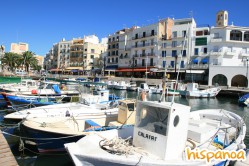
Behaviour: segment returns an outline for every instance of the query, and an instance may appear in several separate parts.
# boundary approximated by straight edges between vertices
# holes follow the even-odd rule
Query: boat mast
[[[182,47],[182,50],[180,54],[180,63],[182,60],[182,56],[184,48],[186,44],[187,35],[189,39],[190,34],[189,36],[189,32],[190,26],[191,24],[188,23],[186,35],[185,35]],[[171,103],[172,105],[174,102],[175,95],[176,89],[176,88],[178,84],[179,75],[181,66],[179,65],[178,64],[178,69],[176,81],[176,86],[174,87],[174,91]]]

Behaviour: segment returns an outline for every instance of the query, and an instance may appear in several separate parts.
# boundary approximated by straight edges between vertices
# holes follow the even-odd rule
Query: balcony
[[[208,69],[208,64],[189,64],[185,67],[188,69]]]
[[[222,38],[213,38],[212,37],[211,42],[222,42]]]
[[[249,57],[249,51],[241,51],[240,54],[240,56],[245,57]]]
[[[157,32],[154,32],[152,35],[151,33],[144,35],[146,36],[140,35],[139,34],[136,38],[136,36],[131,38],[133,39],[131,40],[135,40],[145,38],[156,36],[157,36]]]
[[[237,54],[236,50],[230,50],[230,49],[226,51],[225,54],[229,56],[233,56],[237,55]]]
[[[221,56],[222,54],[222,49],[218,49],[220,50],[214,50],[210,51],[210,55],[213,56]]]

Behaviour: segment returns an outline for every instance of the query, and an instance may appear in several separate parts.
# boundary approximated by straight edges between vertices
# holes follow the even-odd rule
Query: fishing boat
[[[150,93],[151,92],[151,88],[149,87],[147,83],[141,83],[139,87],[138,88],[138,92],[145,92]]]
[[[127,91],[137,91],[138,89],[137,85],[135,81],[130,81],[130,82],[127,87]]]
[[[216,96],[220,91],[221,89],[218,87],[210,88],[203,90],[199,90],[199,88],[197,87],[199,87],[197,83],[188,83],[185,90],[183,90],[179,91],[179,92],[182,97],[193,98],[205,98],[216,97]]]
[[[65,95],[57,96],[29,96],[17,94],[10,94],[3,92],[0,93],[2,95],[6,102],[7,103],[9,102],[12,108],[29,108],[42,106],[55,104],[62,103],[71,102],[75,101],[74,102],[78,101],[79,100],[79,96],[69,96]],[[77,99],[78,97],[78,100]]]
[[[35,89],[39,87],[39,81],[35,80],[27,79],[22,79],[20,83],[3,84],[0,84],[0,89],[1,91],[10,92],[21,92],[32,91],[30,90]]]
[[[78,102],[72,102],[53,105],[41,106],[41,107],[26,109],[9,114],[4,116],[5,121],[6,120],[11,120],[20,121],[25,118],[30,117],[28,118],[34,117],[38,118],[39,117],[64,117],[68,115],[66,114],[74,114],[74,112],[80,110],[85,111],[85,113],[87,113],[91,114],[91,110],[92,108],[96,109],[101,110],[117,107],[118,104],[117,101],[122,99],[115,96],[109,94],[109,90],[93,90],[91,94],[82,92],[79,96]]]
[[[129,125],[134,124],[135,118],[135,100],[128,99],[120,101],[119,108],[116,108],[104,110],[99,110],[93,109],[89,111],[89,115],[84,112],[87,110],[78,110],[77,114],[76,111],[68,117],[32,118],[28,118],[22,122],[21,127],[22,133],[29,138],[33,138],[29,141],[34,141],[40,153],[43,153],[59,151],[64,151],[64,143],[75,142],[84,136],[89,134],[89,132],[96,131],[109,130],[118,128],[122,127],[129,127]]]
[[[75,165],[132,165],[164,165],[171,166],[182,165],[180,166],[189,165],[197,166],[202,165],[224,165],[230,161],[222,160],[211,160],[207,163],[205,156],[207,151],[213,151],[222,150],[243,152],[245,145],[243,141],[246,133],[246,126],[242,118],[236,114],[222,109],[209,109],[190,112],[190,107],[185,105],[171,102],[145,101],[138,101],[137,104],[135,126],[131,128],[116,129],[108,131],[103,131],[96,133],[92,133],[78,140],[80,141],[64,144]],[[188,152],[190,151],[196,154],[204,149],[203,155],[203,160],[199,159],[195,160],[189,158]]]
[[[162,84],[159,84],[154,87],[150,89],[152,90],[150,92],[153,94],[162,94],[163,90]]]
[[[128,85],[125,81],[119,81],[117,85],[114,86],[114,89],[119,90],[126,90]]]

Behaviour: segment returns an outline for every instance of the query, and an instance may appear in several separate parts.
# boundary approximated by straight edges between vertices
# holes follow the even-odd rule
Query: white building
[[[248,69],[249,47],[249,27],[243,27],[231,25],[228,25],[228,11],[221,11],[217,13],[216,20],[216,27],[212,27],[210,33],[211,40],[208,48],[210,52],[209,78],[208,85],[213,85],[217,83],[224,86],[237,86],[248,87],[247,81],[248,79]]]

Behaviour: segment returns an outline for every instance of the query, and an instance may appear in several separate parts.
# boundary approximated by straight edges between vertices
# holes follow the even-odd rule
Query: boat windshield
[[[165,110],[165,108],[158,107],[146,105],[142,105],[141,109],[140,107],[139,110],[140,114],[137,115],[140,115],[139,119],[136,125],[138,127],[147,130],[151,132],[152,132],[167,136],[166,135],[167,131],[167,125],[169,110]]]
[[[127,103],[128,110],[130,111],[134,111],[135,109],[134,110],[135,106],[135,103]]]

